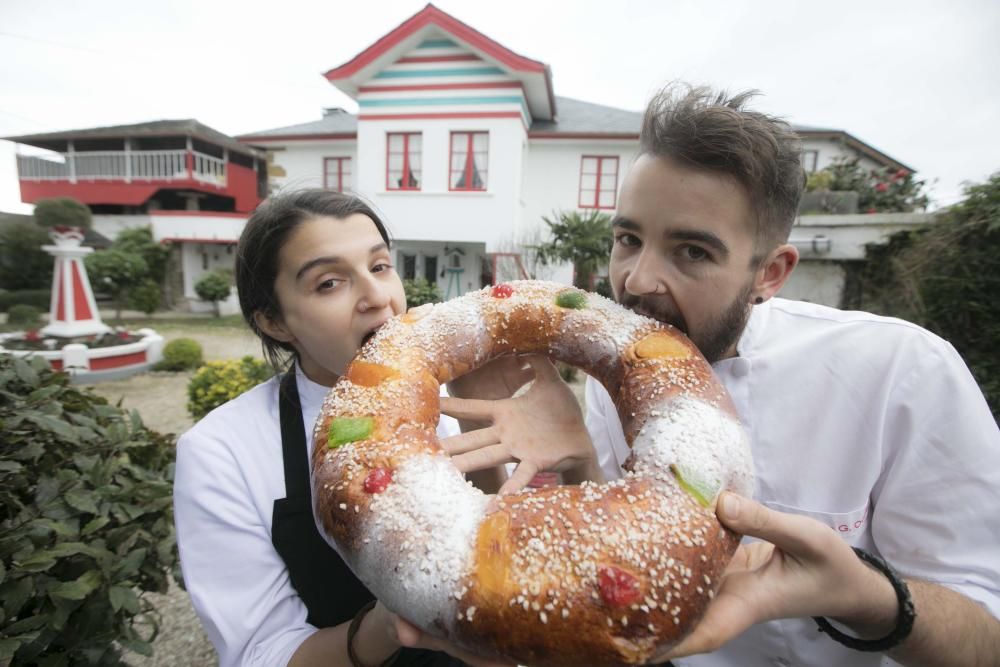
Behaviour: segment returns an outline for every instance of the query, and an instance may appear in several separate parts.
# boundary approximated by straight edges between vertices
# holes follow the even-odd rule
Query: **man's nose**
[[[624,288],[628,293],[638,296],[650,294],[664,294],[668,292],[662,258],[656,257],[654,253],[643,251],[636,260],[624,283]]]

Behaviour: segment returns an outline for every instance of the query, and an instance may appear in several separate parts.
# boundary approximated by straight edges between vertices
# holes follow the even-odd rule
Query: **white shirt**
[[[928,331],[904,321],[776,298],[755,308],[737,347],[738,356],[712,366],[730,393],[751,440],[755,471],[755,499],[776,510],[809,516],[831,527],[849,544],[880,554],[903,575],[932,581],[958,591],[1000,617],[1000,432],[973,377],[953,347]],[[811,619],[787,619],[757,625],[716,653],[674,661],[679,665],[896,665],[881,655],[855,652],[827,638]],[[587,421],[606,478],[617,479],[628,452],[617,413],[605,389],[591,378],[586,387]]]
[[[175,526],[185,583],[195,609],[219,655],[220,666],[285,666],[301,643],[317,629],[306,622],[307,609],[292,586],[285,564],[270,542],[273,502],[286,496],[279,420],[278,391],[280,378],[275,377],[209,413],[178,441],[174,488]],[[312,428],[329,388],[310,381],[298,368],[296,377],[308,443],[301,456],[310,457]],[[456,420],[443,416],[438,426],[439,438],[459,433]]]

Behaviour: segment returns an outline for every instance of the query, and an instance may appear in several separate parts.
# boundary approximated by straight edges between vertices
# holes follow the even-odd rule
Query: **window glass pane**
[[[464,187],[465,175],[464,170],[452,170],[451,172],[450,187],[453,189],[460,189]]]
[[[583,158],[582,165],[582,173],[587,174],[596,174],[597,170],[597,158]]]
[[[600,189],[603,190],[614,190],[616,186],[616,182],[617,178],[615,175],[607,175],[602,173]]]
[[[601,191],[599,198],[599,206],[603,208],[613,208],[615,203],[615,195],[614,191]]]
[[[436,284],[438,276],[437,275],[437,256],[424,256],[424,277],[431,285]]]
[[[587,207],[593,207],[595,200],[595,194],[593,190],[581,190],[581,194],[579,202],[580,206]]]
[[[399,134],[389,134],[389,151],[399,152],[403,150],[403,136]]]
[[[421,154],[411,154],[409,160],[409,165],[412,170],[419,171],[421,167]]]
[[[389,161],[388,163],[390,172],[395,171],[401,171],[403,167],[403,158],[402,154],[392,155],[392,153],[389,157]]]
[[[603,159],[601,167],[602,174],[609,174],[616,175],[618,166],[618,160],[613,158]]]
[[[401,253],[401,260],[400,264],[402,267],[402,275],[403,279],[408,279],[413,280],[416,276],[416,255]]]
[[[473,150],[478,152],[481,151],[485,152],[488,148],[488,133],[476,133],[473,138]]]
[[[467,135],[464,133],[452,133],[451,139],[452,152],[465,151],[467,147]]]
[[[581,179],[581,190],[587,190],[592,191],[596,189],[596,175],[592,175],[584,174]]]
[[[421,149],[422,145],[422,135],[419,133],[409,134],[409,147],[411,154],[415,152],[419,153]]]

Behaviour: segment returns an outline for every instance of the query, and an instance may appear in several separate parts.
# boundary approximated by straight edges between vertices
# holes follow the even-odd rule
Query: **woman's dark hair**
[[[275,195],[264,201],[250,217],[238,241],[235,263],[235,279],[242,314],[248,325],[261,340],[265,357],[279,373],[296,353],[291,345],[271,338],[257,326],[254,315],[258,311],[272,320],[281,316],[281,305],[276,297],[275,286],[279,265],[280,252],[294,229],[303,222],[320,217],[346,218],[354,214],[361,214],[370,218],[387,245],[391,246],[391,239],[383,222],[371,205],[355,195],[318,189],[308,189]]]
[[[688,166],[733,177],[744,187],[750,198],[756,217],[756,246],[759,253],[786,241],[795,219],[805,180],[800,160],[800,140],[788,124],[781,119],[745,108],[757,92],[748,91],[733,95],[703,87],[695,87],[674,83],[664,88],[655,95],[646,109],[640,135],[641,152],[659,157],[668,157]]]

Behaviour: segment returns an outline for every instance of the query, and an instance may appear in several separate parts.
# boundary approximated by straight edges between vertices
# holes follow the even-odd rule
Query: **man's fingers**
[[[501,444],[496,444],[473,450],[466,453],[453,456],[451,460],[458,470],[463,473],[491,468],[498,465],[509,463],[515,461],[510,455],[507,447]]]
[[[837,539],[829,528],[812,519],[806,517],[774,511],[749,499],[727,492],[718,500],[717,513],[720,520],[732,530],[767,541],[793,557],[820,557],[824,555],[831,537]]]
[[[546,356],[540,355],[528,355],[526,358],[536,378],[546,381],[561,381],[558,371],[553,363]]]
[[[498,491],[497,495],[502,496],[516,493],[523,489],[534,477],[538,471],[537,466],[527,461],[521,461],[517,466],[507,481],[501,487]]]
[[[499,444],[500,440],[497,435],[494,427],[487,427],[441,439],[440,443],[445,452],[453,456],[475,450],[490,445]]]
[[[488,400],[468,399],[449,397],[440,398],[441,412],[454,418],[466,420],[481,421],[492,419],[494,410],[495,401]]]

